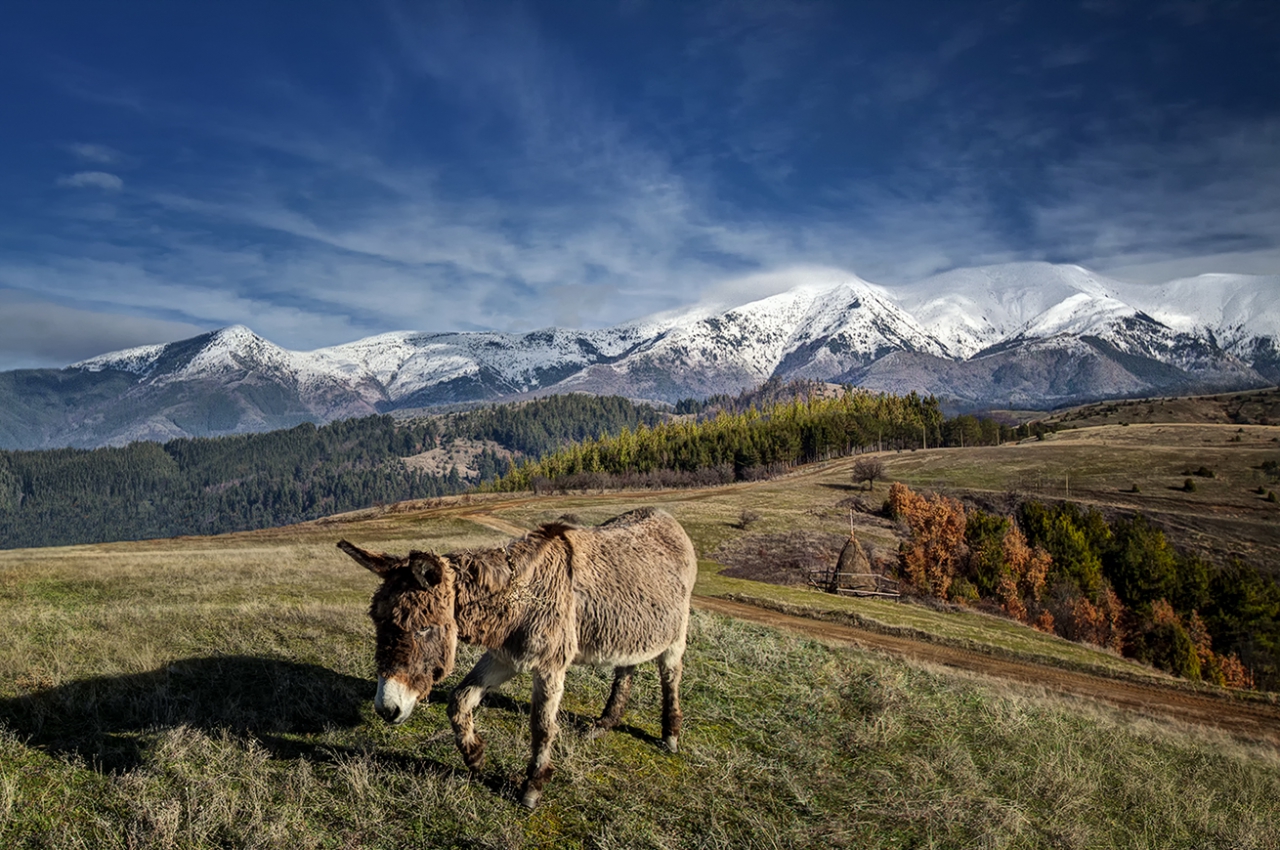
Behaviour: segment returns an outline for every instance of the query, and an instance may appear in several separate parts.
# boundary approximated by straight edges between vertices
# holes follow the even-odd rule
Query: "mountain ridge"
[[[1020,263],[954,270],[893,290],[835,270],[817,270],[784,291],[724,309],[698,305],[597,330],[549,328],[522,333],[396,331],[311,351],[290,351],[239,324],[184,340],[100,355],[59,370],[0,372],[0,448],[80,447],[263,430],[389,411],[463,402],[498,401],[557,392],[588,392],[664,402],[743,390],[773,377],[851,383],[871,390],[932,393],[956,408],[1053,407],[1112,396],[1240,389],[1280,382],[1280,276],[1208,275],[1151,285],[1121,283],[1078,266]]]

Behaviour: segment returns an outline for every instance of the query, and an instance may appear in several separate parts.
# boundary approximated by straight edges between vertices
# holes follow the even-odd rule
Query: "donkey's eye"
[[[433,627],[426,627],[415,631],[415,635],[418,637],[425,637],[433,631]]]

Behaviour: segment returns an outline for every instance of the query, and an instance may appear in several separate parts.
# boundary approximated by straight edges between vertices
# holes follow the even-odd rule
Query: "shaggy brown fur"
[[[549,523],[502,548],[440,555],[413,551],[405,558],[370,552],[343,541],[337,546],[384,579],[369,608],[378,634],[376,655],[380,679],[377,709],[388,720],[401,723],[435,683],[451,672],[457,639],[489,649],[450,696],[449,715],[459,749],[470,768],[482,766],[484,742],[474,730],[473,713],[483,694],[525,669],[533,673],[532,750],[522,801],[533,808],[551,772],[550,749],[558,729],[556,719],[567,667],[574,663],[615,667],[612,693],[596,726],[597,733],[615,727],[623,717],[635,664],[657,660],[663,692],[663,738],[668,749],[676,751],[681,718],[678,695],[696,561],[693,545],[676,520],[661,510],[645,508],[619,516],[593,529],[561,521]]]

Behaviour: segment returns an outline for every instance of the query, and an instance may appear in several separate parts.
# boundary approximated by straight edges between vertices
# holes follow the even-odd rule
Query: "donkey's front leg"
[[[544,787],[553,772],[551,761],[552,746],[558,731],[557,715],[564,689],[565,669],[551,670],[537,669],[534,673],[531,718],[532,753],[522,795],[522,804],[529,809],[536,808]]]
[[[455,740],[467,766],[473,770],[477,770],[483,765],[484,741],[474,730],[473,713],[486,691],[498,687],[512,677],[516,672],[514,668],[491,653],[485,653],[451,695],[448,710],[448,714],[455,736]]]

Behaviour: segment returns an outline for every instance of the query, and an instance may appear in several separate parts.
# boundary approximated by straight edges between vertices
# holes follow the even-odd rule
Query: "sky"
[[[601,327],[714,298],[745,302],[821,269],[838,269],[890,287],[956,268],[1025,260],[1076,263],[1126,281],[1155,282],[1207,272],[1280,272],[1280,4],[1270,0],[993,0],[809,0],[505,2],[78,2],[11,0],[0,14],[0,369],[59,367],[107,351],[183,338],[238,323],[289,349],[308,350],[394,330],[450,331]]]

